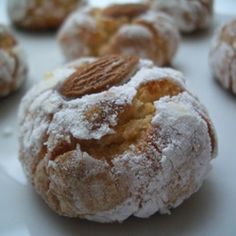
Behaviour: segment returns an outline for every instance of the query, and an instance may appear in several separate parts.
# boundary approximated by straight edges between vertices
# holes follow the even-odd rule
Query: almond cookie
[[[59,43],[66,58],[69,60],[85,56],[101,56],[115,54],[119,54],[127,56],[136,55],[142,58],[150,59],[160,66],[162,66],[170,63],[176,52],[179,44],[179,33],[172,20],[164,13],[159,13],[151,10],[147,5],[141,4],[121,4],[117,5],[112,5],[105,8],[99,8],[85,7],[74,12],[66,21],[59,32],[58,39]]]
[[[135,57],[127,56],[106,56],[99,59],[83,59],[49,73],[42,82],[31,89],[22,101],[19,114],[20,128],[20,159],[25,172],[37,191],[52,209],[60,215],[71,217],[77,217],[100,222],[106,222],[123,221],[132,215],[143,218],[149,217],[156,212],[169,213],[170,209],[178,206],[200,188],[210,169],[210,162],[216,156],[217,148],[216,138],[213,126],[206,110],[200,102],[186,88],[181,74],[175,70],[158,68],[150,61],[140,60]]]
[[[19,88],[20,86],[23,82],[26,77],[27,73],[27,68],[23,52],[16,39],[10,31],[6,26],[0,24],[0,97],[5,96]]]
[[[154,8],[158,10],[163,11],[173,17],[181,32],[188,33],[190,33],[194,31],[208,28],[212,20],[213,16],[213,5],[214,1],[212,0],[147,0]]]
[[[11,19],[14,24],[19,27],[30,30],[37,30],[54,29],[59,27],[68,14],[74,10],[82,1],[80,0],[7,0],[8,8],[8,12]]]
[[[217,31],[215,35],[210,49],[209,58],[210,66],[215,77],[222,85],[225,88],[231,91],[236,94],[236,18],[225,24],[221,27]]]

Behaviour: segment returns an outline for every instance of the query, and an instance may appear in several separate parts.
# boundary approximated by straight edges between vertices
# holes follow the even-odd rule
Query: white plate
[[[63,63],[63,59],[55,42],[55,34],[34,34],[14,30],[27,54],[30,67],[30,75],[24,89],[1,101],[0,110],[0,199],[0,236],[42,236],[103,235],[161,235],[168,236],[172,235],[201,236],[207,235],[214,236],[236,236],[236,189],[235,185],[236,175],[236,98],[225,91],[213,80],[207,62],[208,49],[212,32],[184,37],[182,45],[174,62],[175,67],[183,71],[188,79],[189,87],[199,96],[201,101],[206,105],[215,124],[219,139],[219,156],[213,163],[213,169],[202,188],[181,206],[172,211],[172,215],[161,215],[157,214],[146,220],[131,218],[122,224],[101,224],[61,217],[51,211],[26,181],[17,158],[17,111],[20,100],[26,89],[36,82],[40,80],[45,72],[54,68],[58,65]],[[0,21],[8,23],[5,11],[5,0],[0,0]],[[217,15],[215,21],[216,26],[228,19],[228,16]]]

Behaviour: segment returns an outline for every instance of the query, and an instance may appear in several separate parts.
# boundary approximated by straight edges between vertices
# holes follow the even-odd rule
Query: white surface
[[[19,102],[26,88],[5,99],[1,99],[0,112],[0,189],[0,236],[65,236],[122,235],[126,235],[185,236],[223,236],[236,236],[236,189],[235,185],[236,173],[236,153],[235,149],[236,131],[236,98],[225,91],[213,80],[209,70],[207,60],[208,48],[212,32],[185,37],[180,50],[174,62],[176,68],[183,71],[188,79],[189,86],[199,97],[202,102],[206,105],[215,124],[219,139],[219,156],[213,163],[213,169],[201,190],[193,196],[181,206],[172,211],[172,215],[161,215],[157,214],[146,220],[131,218],[122,224],[101,224],[61,217],[52,212],[37,195],[26,181],[17,158],[17,129],[16,116]],[[54,33],[34,34],[14,30],[26,51],[30,67],[30,75],[25,87],[29,87],[36,81],[40,80],[45,72],[54,68],[64,62],[56,43]],[[5,0],[0,0],[0,22],[7,22],[5,10]],[[230,17],[217,15],[215,22],[216,26]],[[223,6],[222,2],[233,2],[232,0],[217,2],[217,6]],[[234,6],[231,10],[236,8],[236,4],[234,0]],[[7,135],[5,130],[11,130]]]

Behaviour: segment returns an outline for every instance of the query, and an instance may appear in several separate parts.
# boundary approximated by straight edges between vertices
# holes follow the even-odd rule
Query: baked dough
[[[174,20],[178,26],[180,30],[184,33],[191,33],[191,32],[208,28],[212,20],[213,16],[213,6],[214,1],[212,0],[147,0],[147,2],[151,3],[152,7],[153,7],[157,10],[163,11],[171,16]]]
[[[26,77],[27,71],[27,67],[23,51],[22,50],[13,34],[10,31],[8,27],[0,24],[0,97],[5,96],[19,88],[23,82]]]
[[[132,215],[143,218],[149,217],[156,212],[169,213],[170,209],[178,206],[200,188],[210,169],[210,162],[216,156],[217,146],[214,129],[206,110],[197,99],[186,89],[182,74],[174,70],[158,68],[150,61],[140,60],[135,57],[113,56],[106,56],[99,59],[81,59],[47,74],[44,80],[29,91],[22,101],[19,114],[20,128],[20,160],[28,177],[38,192],[52,209],[61,215],[72,217],[77,217],[100,222],[123,221]]]
[[[82,1],[78,0],[7,0],[8,8],[8,12],[11,19],[14,24],[19,27],[30,30],[36,30],[55,29],[59,27],[69,13],[73,11]]]
[[[166,65],[170,63],[176,52],[179,44],[180,36],[171,18],[164,13],[159,13],[151,10],[147,5],[141,4],[120,4],[118,5],[112,5],[105,8],[101,8],[85,7],[74,12],[66,21],[59,32],[58,39],[60,45],[65,56],[69,60],[87,56],[101,56],[114,54],[131,55],[137,55],[143,58],[150,59],[160,66]]]
[[[221,83],[223,87],[231,91],[236,94],[236,19],[233,19],[225,24],[216,31],[210,50],[209,57],[210,66],[213,73],[216,79]]]

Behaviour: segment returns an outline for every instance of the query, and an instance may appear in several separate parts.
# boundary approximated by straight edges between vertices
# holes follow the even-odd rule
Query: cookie
[[[147,0],[152,6],[154,8],[157,10],[162,11],[170,15],[174,20],[181,32],[186,33],[190,33],[192,32],[209,28],[212,21],[213,15],[213,9],[214,1],[212,0],[156,0]]]
[[[29,91],[22,101],[19,114],[20,132],[20,160],[27,176],[37,191],[51,208],[60,215],[71,217],[77,217],[100,222],[106,222],[123,221],[132,215],[137,217],[146,218],[157,212],[169,213],[170,209],[178,206],[200,188],[210,169],[212,159],[217,155],[217,141],[212,123],[204,106],[186,89],[182,74],[172,69],[164,69],[157,67],[150,61],[140,60],[135,57],[127,56],[106,56],[99,59],[81,59],[47,74],[44,80]]]
[[[39,30],[43,30],[54,29],[58,28],[70,12],[76,9],[82,1],[78,0],[39,0],[41,1],[35,0],[8,0],[7,2],[8,6],[8,10],[9,16],[12,22],[17,26],[24,29],[36,31]]]
[[[27,65],[25,59],[24,53],[22,49],[18,43],[15,37],[10,31],[10,29],[6,26],[0,24],[0,97],[5,96],[12,92],[16,90],[21,86],[27,75]]]
[[[58,35],[58,41],[67,60],[70,60],[86,56],[93,56],[93,57],[109,55],[113,54],[129,56],[139,56],[139,57],[153,60],[157,65],[161,66],[170,64],[178,48],[180,38],[179,33],[172,20],[172,19],[165,14],[152,11],[147,5],[141,4],[121,4],[117,5],[112,5],[105,8],[100,8],[86,7],[79,9],[70,16],[68,18],[62,27]]]
[[[210,67],[215,77],[225,89],[227,89],[236,94],[236,19],[232,19],[232,20],[226,23],[217,30],[213,39],[210,49],[209,57],[209,61]]]

